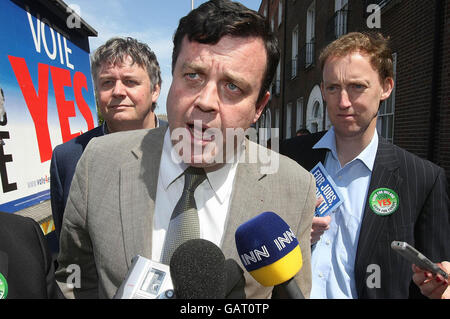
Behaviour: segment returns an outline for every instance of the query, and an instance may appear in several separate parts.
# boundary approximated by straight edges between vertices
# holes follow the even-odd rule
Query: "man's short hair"
[[[221,38],[225,36],[242,37],[257,37],[262,39],[266,48],[267,58],[267,63],[262,85],[258,98],[259,101],[265,94],[268,91],[277,67],[280,56],[277,39],[273,34],[267,20],[261,15],[237,2],[233,2],[228,0],[211,0],[201,5],[196,9],[191,11],[188,15],[180,19],[179,24],[173,39],[174,47],[172,57],[172,74],[181,48],[182,42],[185,36],[191,41],[195,41],[204,44],[209,44],[213,45],[219,42]]]
[[[154,91],[157,85],[161,88],[162,81],[161,76],[160,67],[155,54],[154,53],[147,44],[140,42],[133,38],[129,37],[124,38],[116,37],[110,39],[96,50],[91,59],[91,68],[94,81],[96,83],[100,70],[103,65],[116,65],[124,62],[124,59],[128,56],[132,59],[132,63],[135,63],[147,71],[151,82],[151,90]],[[152,107],[152,111],[156,108],[156,103],[153,103]]]
[[[370,58],[371,64],[378,72],[380,78],[380,82],[382,82],[387,78],[393,78],[393,69],[392,52],[389,46],[389,38],[385,38],[381,33],[368,33],[353,32],[342,36],[324,48],[320,55],[319,60],[322,72],[326,61],[331,57],[343,57],[356,52],[368,55]]]

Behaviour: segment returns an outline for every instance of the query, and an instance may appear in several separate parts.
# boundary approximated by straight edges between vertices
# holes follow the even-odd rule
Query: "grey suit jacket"
[[[122,132],[92,139],[79,161],[72,183],[62,225],[58,263],[57,280],[66,297],[87,298],[109,298],[113,297],[130,267],[132,258],[138,254],[151,259],[152,225],[160,161],[164,136],[166,128]],[[315,182],[313,176],[292,160],[280,155],[279,169],[277,173],[266,175],[260,173],[260,163],[239,163],[235,178],[229,212],[221,248],[226,258],[233,258],[241,265],[235,245],[234,235],[237,227],[252,217],[266,211],[273,211],[280,215],[297,235],[303,256],[303,266],[296,279],[304,295],[308,298],[311,286],[310,245],[310,232],[315,203]],[[259,285],[250,275],[246,274],[246,294],[248,298],[270,298],[272,288]],[[65,269],[72,264],[79,264],[81,272],[81,286],[70,290],[66,284],[68,275]]]

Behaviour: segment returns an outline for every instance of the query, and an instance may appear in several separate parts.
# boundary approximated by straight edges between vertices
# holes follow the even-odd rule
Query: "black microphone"
[[[225,270],[225,258],[220,248],[211,242],[203,239],[192,239],[180,245],[174,252],[170,261],[170,271],[176,299],[224,299],[226,296],[227,283],[226,285],[227,278]]]
[[[243,270],[234,259],[226,259],[225,262],[226,284],[226,299],[246,299],[245,286],[246,283]]]

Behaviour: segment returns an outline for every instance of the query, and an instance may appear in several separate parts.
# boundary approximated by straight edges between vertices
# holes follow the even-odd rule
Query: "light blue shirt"
[[[343,199],[343,203],[331,215],[330,227],[312,249],[312,284],[311,299],[331,299],[358,298],[356,288],[354,272],[355,260],[363,214],[369,185],[378,145],[378,136],[376,132],[368,146],[354,159],[342,167],[338,159],[334,129],[332,127],[313,148],[325,148],[330,150],[327,154],[324,166],[334,181]]]

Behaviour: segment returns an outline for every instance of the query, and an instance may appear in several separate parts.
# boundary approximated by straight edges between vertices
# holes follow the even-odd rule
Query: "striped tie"
[[[201,168],[190,167],[184,172],[185,178],[185,182],[182,194],[172,213],[163,249],[162,263],[169,265],[173,253],[179,245],[191,239],[200,238],[200,230],[198,214],[194,196],[195,189],[206,179],[205,171]]]

